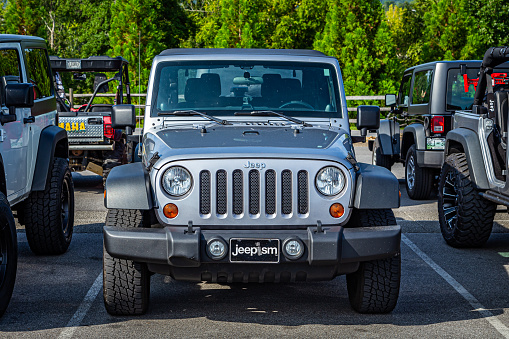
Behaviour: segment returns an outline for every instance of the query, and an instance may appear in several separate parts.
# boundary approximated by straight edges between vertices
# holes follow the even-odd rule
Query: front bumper
[[[177,279],[200,281],[204,280],[217,281],[222,272],[228,277],[227,281],[232,281],[235,272],[246,272],[250,274],[257,271],[266,275],[269,271],[280,277],[286,271],[290,271],[291,281],[302,271],[307,277],[301,280],[319,280],[332,279],[334,276],[355,271],[359,262],[387,258],[400,252],[401,227],[397,225],[391,226],[345,228],[340,226],[323,227],[323,232],[318,232],[316,227],[298,230],[202,230],[197,227],[193,228],[194,233],[190,233],[186,227],[170,227],[145,229],[104,226],[104,249],[113,257],[147,263],[152,271],[169,274]],[[279,264],[231,263],[228,256],[220,260],[213,260],[207,255],[206,248],[207,241],[216,237],[222,237],[228,244],[230,238],[279,239],[281,244],[288,238],[299,238],[305,246],[304,254],[298,260],[290,260],[281,254]],[[206,279],[210,275],[215,278]],[[329,272],[324,275],[323,270]]]

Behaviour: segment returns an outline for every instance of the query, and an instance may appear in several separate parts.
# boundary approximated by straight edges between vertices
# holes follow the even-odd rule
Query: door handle
[[[34,123],[35,121],[35,117],[33,116],[29,116],[28,118],[24,118],[23,120],[24,124],[30,123]]]

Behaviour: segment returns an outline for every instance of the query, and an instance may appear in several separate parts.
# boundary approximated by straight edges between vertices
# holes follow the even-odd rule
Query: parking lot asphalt
[[[117,337],[128,338],[151,337],[257,337],[300,337],[451,338],[509,338],[509,248],[509,216],[502,208],[497,215],[493,234],[485,247],[478,249],[455,249],[446,245],[441,236],[437,219],[436,201],[411,201],[406,195],[404,184],[400,185],[402,193],[402,206],[394,212],[403,230],[401,291],[397,307],[390,315],[360,315],[349,307],[345,277],[340,277],[327,282],[284,284],[240,284],[228,285],[178,282],[164,276],[153,275],[151,286],[151,305],[146,315],[137,317],[114,317],[107,314],[102,303],[102,227],[106,213],[103,203],[102,178],[88,173],[74,173],[76,192],[76,209],[75,232],[69,251],[62,256],[36,256],[30,252],[22,226],[18,229],[19,257],[18,275],[12,301],[4,317],[0,319],[0,338],[78,338]],[[370,162],[370,153],[366,147],[358,146],[356,150],[358,161]],[[400,179],[404,178],[403,166],[396,164],[392,171]]]

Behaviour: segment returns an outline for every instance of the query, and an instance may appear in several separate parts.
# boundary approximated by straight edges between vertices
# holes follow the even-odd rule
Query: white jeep
[[[72,237],[74,213],[74,189],[70,170],[68,164],[68,141],[66,131],[57,126],[58,121],[55,95],[46,45],[43,39],[35,37],[11,35],[0,35],[0,214],[0,316],[4,313],[11,296],[15,280],[17,261],[17,241],[15,224],[12,209],[16,212],[19,223],[25,225],[27,240],[32,251],[37,254],[60,254],[66,252]]]

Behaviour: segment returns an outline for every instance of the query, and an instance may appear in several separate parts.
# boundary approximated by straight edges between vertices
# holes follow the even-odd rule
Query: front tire
[[[103,295],[105,307],[108,313],[112,315],[140,315],[146,313],[149,305],[150,287],[150,274],[146,264],[135,262],[130,260],[114,258],[108,254],[104,247],[103,252]],[[148,217],[144,211],[136,210],[124,210],[112,209],[108,211],[105,225],[110,226],[133,227],[148,227],[147,223]]]
[[[36,192],[32,192],[24,204],[24,219],[27,239],[30,247],[33,252],[40,255],[55,254],[62,254],[66,252],[72,239],[74,218],[74,188],[71,173],[66,159],[60,158],[54,158],[51,165],[51,169],[48,182],[44,191]]]
[[[474,187],[470,178],[468,164],[464,153],[453,153],[447,157],[442,167],[439,183],[438,204],[438,209],[440,226],[443,237],[450,246],[457,247],[479,247],[484,245],[490,236],[496,211],[496,204],[481,197],[478,192]]]
[[[353,309],[360,313],[387,313],[392,311],[396,306],[399,294],[401,274],[401,258],[399,253],[394,256],[389,258],[361,262],[358,271],[346,275],[347,283],[347,287],[350,303]],[[348,225],[350,227],[367,227],[397,225],[396,220],[391,209],[383,209],[381,210],[354,210]]]
[[[433,181],[434,177],[432,169],[419,166],[417,162],[415,143],[409,149],[406,156],[405,167],[406,190],[410,198],[414,200],[424,200],[429,199],[433,188]]]
[[[8,202],[4,194],[0,192],[0,317],[4,314],[11,298],[15,282],[17,267],[17,237],[14,218]]]

